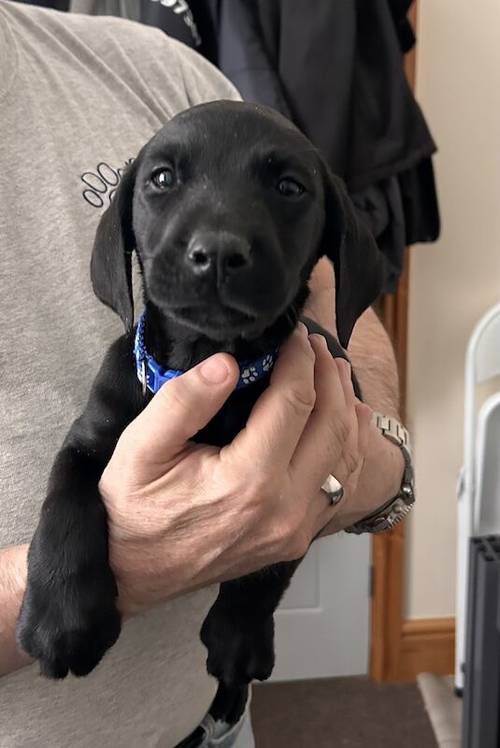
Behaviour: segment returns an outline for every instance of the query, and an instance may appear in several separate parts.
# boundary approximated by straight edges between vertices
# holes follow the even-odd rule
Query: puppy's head
[[[225,101],[201,105],[177,115],[146,144],[124,176],[113,201],[98,225],[91,266],[92,283],[97,296],[119,314],[128,330],[134,322],[131,282],[131,253],[136,250],[142,268],[145,297],[165,315],[214,340],[257,337],[293,305],[319,257],[326,254],[334,263],[336,282],[336,316],[340,342],[346,346],[356,319],[374,301],[381,289],[385,275],[385,262],[369,232],[359,222],[341,181],[331,174],[315,148],[290,122],[272,110],[252,104]]]

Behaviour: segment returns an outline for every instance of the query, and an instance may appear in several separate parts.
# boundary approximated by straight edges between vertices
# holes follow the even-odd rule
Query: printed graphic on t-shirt
[[[93,207],[98,208],[107,207],[111,201],[125,169],[134,159],[130,158],[120,167],[113,167],[103,161],[99,162],[94,170],[85,171],[79,178],[83,184],[82,196],[87,203]]]
[[[148,0],[140,4],[140,21],[149,25],[155,26],[161,29],[169,35],[193,47],[201,47],[202,40],[191,9],[188,4],[187,0]]]

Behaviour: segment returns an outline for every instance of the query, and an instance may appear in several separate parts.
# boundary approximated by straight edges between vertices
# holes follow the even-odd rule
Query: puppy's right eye
[[[297,197],[301,195],[305,190],[302,184],[300,184],[296,179],[285,177],[280,179],[277,185],[277,189],[280,194],[286,197]]]
[[[152,184],[157,188],[161,190],[165,190],[175,185],[175,175],[174,170],[168,167],[164,167],[157,170],[152,174],[151,179]]]

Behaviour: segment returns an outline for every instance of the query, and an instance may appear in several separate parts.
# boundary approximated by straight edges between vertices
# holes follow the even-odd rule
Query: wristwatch
[[[379,533],[394,527],[408,515],[415,501],[414,484],[414,473],[412,464],[409,432],[395,419],[375,412],[373,416],[374,423],[384,437],[400,447],[404,458],[405,466],[402,483],[399,493],[377,510],[345,530],[347,532],[356,534],[367,533]]]

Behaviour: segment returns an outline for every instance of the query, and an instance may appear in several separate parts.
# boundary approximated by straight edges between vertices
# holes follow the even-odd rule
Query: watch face
[[[408,508],[410,506],[415,502],[415,497],[413,487],[410,483],[403,485],[401,490],[402,498]]]

